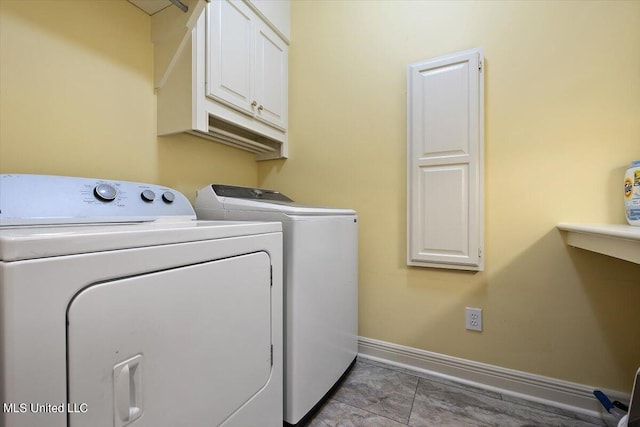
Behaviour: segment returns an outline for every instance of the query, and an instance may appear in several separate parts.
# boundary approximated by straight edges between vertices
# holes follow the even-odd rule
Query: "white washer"
[[[3,402],[0,424],[5,427],[119,426],[152,427],[199,426],[280,426],[282,422],[282,236],[280,224],[213,221],[197,221],[189,201],[176,190],[154,185],[67,177],[27,175],[0,175],[0,397]]]
[[[304,206],[275,191],[213,184],[198,191],[195,206],[198,219],[220,219],[277,221],[282,223],[284,240],[285,348],[285,395],[284,418],[286,423],[294,425],[304,423],[353,364],[357,355],[357,216],[354,210]]]

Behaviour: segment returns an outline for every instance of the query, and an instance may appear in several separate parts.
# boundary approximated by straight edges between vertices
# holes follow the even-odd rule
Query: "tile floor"
[[[468,386],[437,377],[433,377],[359,358],[354,368],[338,388],[310,421],[308,427],[391,427],[414,426],[463,426],[530,427],[537,426],[572,427],[590,427],[606,425],[601,420]]]

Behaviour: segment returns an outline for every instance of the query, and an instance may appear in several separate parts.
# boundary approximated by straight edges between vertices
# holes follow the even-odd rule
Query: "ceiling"
[[[171,5],[171,2],[168,0],[129,0],[129,2],[133,4],[147,13],[147,14],[152,15],[165,8]]]

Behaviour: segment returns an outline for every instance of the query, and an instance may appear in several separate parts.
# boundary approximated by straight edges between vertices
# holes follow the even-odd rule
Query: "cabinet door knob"
[[[251,104],[252,107],[255,107],[257,105],[257,101],[254,100]]]
[[[258,111],[262,111],[264,109],[263,105],[261,105],[258,107]]]

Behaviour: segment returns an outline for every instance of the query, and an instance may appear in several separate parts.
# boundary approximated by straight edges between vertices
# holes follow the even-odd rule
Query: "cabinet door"
[[[251,106],[255,99],[253,84],[255,40],[255,33],[253,13],[242,1],[221,0],[210,3],[207,9],[207,31],[208,35],[207,76],[206,95],[248,114],[253,115],[255,105]]]
[[[255,83],[257,105],[256,112],[257,118],[281,130],[286,130],[287,124],[287,86],[288,78],[287,74],[288,62],[287,46],[275,33],[262,22],[258,22],[256,26]]]
[[[408,70],[408,265],[476,270],[483,270],[483,237],[484,233],[483,196],[483,92],[482,51],[477,49],[409,65]]]

